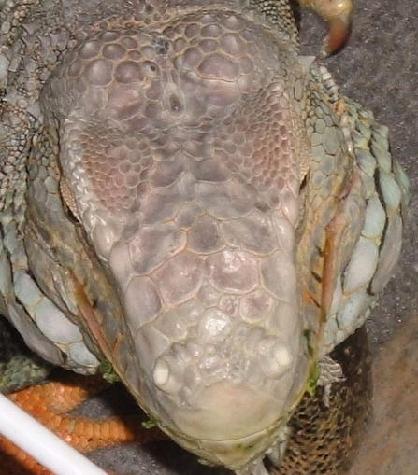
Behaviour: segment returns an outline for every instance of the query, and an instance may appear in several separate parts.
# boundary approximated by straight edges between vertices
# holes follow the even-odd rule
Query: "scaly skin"
[[[289,2],[227,0],[209,5],[201,0],[143,0],[102,3],[100,9],[86,0],[30,2],[4,7],[0,61],[4,93],[0,115],[1,162],[0,201],[0,309],[19,330],[29,347],[50,362],[86,374],[94,373],[106,359],[144,410],[179,444],[211,463],[235,469],[239,474],[263,472],[262,456],[287,434],[287,423],[307,388],[311,389],[318,376],[318,362],[364,323],[370,308],[387,281],[399,254],[404,211],[408,198],[408,182],[399,166],[391,160],[386,129],[378,124],[371,113],[341,95],[329,74],[316,60],[299,56],[295,24]],[[331,20],[335,14],[318,1],[311,5]]]
[[[303,474],[334,475],[341,472],[350,465],[354,451],[360,442],[369,409],[369,398],[365,396],[370,392],[369,373],[369,364],[366,329],[362,328],[345,341],[332,353],[332,357],[341,364],[345,380],[333,385],[328,406],[324,406],[323,388],[317,387],[313,396],[306,395],[298,407],[290,422],[291,433],[285,456],[278,471],[272,470],[273,475],[293,475],[296,471]],[[103,384],[95,378],[91,380],[85,377],[67,378],[61,377],[52,383],[31,387],[10,395],[11,399],[81,452],[86,452],[113,444],[131,441],[146,443],[160,441],[163,451],[165,435],[156,428],[148,429],[142,428],[135,416],[118,417],[95,422],[75,416],[64,416],[65,412],[70,411],[85,399],[99,391]],[[34,460],[5,439],[0,439],[0,446],[3,453],[0,457],[0,475],[12,473],[18,475],[39,474],[50,474]]]

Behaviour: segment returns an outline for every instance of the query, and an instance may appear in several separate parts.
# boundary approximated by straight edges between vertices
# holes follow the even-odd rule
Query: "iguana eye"
[[[79,223],[81,221],[80,219],[78,210],[75,198],[65,178],[62,177],[60,181],[59,187],[63,203],[68,214],[72,219]]]

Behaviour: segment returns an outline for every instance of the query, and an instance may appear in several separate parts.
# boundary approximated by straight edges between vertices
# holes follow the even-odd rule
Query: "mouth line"
[[[248,440],[248,439],[252,439],[274,431],[274,430],[281,425],[277,422],[261,430],[242,437],[237,438],[223,439],[200,439],[199,442],[202,443],[212,443],[210,442],[227,443],[233,442],[235,443],[244,442]],[[282,418],[277,420],[280,422]]]

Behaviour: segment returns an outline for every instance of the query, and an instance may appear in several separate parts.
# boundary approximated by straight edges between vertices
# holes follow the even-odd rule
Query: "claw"
[[[252,462],[246,467],[240,470],[235,471],[236,475],[269,475],[269,471],[268,473],[266,466],[264,464],[262,456],[261,458],[258,458]]]
[[[329,26],[329,31],[327,35],[322,53],[323,56],[328,56],[343,47],[349,37],[350,33],[352,20],[353,4],[352,0],[297,0],[302,7],[310,8],[328,22]]]
[[[339,363],[335,362],[332,358],[328,356],[324,356],[319,362],[320,375],[318,381],[319,385],[323,386],[324,390],[324,404],[326,408],[330,408],[330,403],[331,387],[333,383],[339,383],[345,380],[345,378],[341,367]]]

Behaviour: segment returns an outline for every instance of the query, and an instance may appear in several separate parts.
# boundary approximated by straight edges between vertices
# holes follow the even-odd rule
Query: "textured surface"
[[[89,2],[68,2],[68,9],[52,1],[34,6],[30,14],[37,27],[16,24],[23,41],[13,38],[14,29],[3,31],[2,42],[18,50],[22,58],[8,67],[6,105],[17,103],[30,110],[41,108],[28,158],[24,146],[16,147],[15,135],[23,133],[7,114],[3,114],[7,157],[17,154],[14,172],[27,160],[27,189],[24,194],[19,179],[3,198],[4,212],[0,215],[3,234],[2,264],[10,275],[1,288],[7,314],[33,349],[54,363],[86,373],[94,371],[100,359],[107,358],[137,401],[178,444],[214,463],[238,469],[269,448],[304,392],[312,365],[364,322],[366,307],[375,297],[365,291],[369,285],[380,291],[399,251],[391,245],[401,231],[400,209],[402,182],[388,155],[386,134],[366,111],[341,99],[329,75],[310,59],[297,56],[287,2],[280,2],[276,28],[256,10],[233,0],[202,9],[202,2],[182,3],[184,9],[174,10],[175,2],[113,2],[95,24],[97,13]],[[364,249],[353,249],[361,231],[371,225],[365,215],[373,198],[387,206],[387,226],[382,223]],[[39,74],[49,54],[60,60],[45,83]],[[365,273],[350,272],[363,257],[368,264]],[[322,327],[328,318],[334,326],[326,327],[325,345],[321,345]],[[337,278],[341,281],[341,297],[332,298]],[[370,170],[363,170],[361,151],[366,154]],[[36,44],[44,46],[43,57],[36,56]],[[387,183],[376,188],[384,171]],[[58,37],[49,38],[58,24]],[[342,274],[352,258],[346,277]]]
[[[346,381],[334,384],[329,396],[328,407],[324,406],[324,393],[323,388],[319,387],[313,400],[306,396],[301,402],[296,413],[289,424],[293,431],[293,435],[287,444],[287,451],[277,475],[305,474],[336,474],[345,470],[351,464],[352,450],[356,450],[361,443],[361,438],[369,417],[369,398],[365,396],[371,391],[369,367],[370,363],[366,329],[361,328],[348,338],[331,353],[332,358],[340,363]],[[277,474],[273,469],[272,474]]]
[[[415,419],[417,408],[408,397],[414,398],[413,383],[418,346],[414,337],[418,320],[415,310],[418,306],[418,249],[417,245],[418,225],[418,169],[417,165],[418,139],[416,132],[418,128],[418,74],[415,55],[418,29],[418,6],[415,0],[396,2],[389,0],[358,0],[353,35],[346,49],[326,62],[345,93],[370,107],[381,122],[389,126],[393,153],[402,163],[411,179],[413,193],[400,262],[379,303],[372,314],[369,326],[373,352],[381,355],[375,363],[373,374],[376,387],[374,409],[377,419],[370,434],[371,440],[365,435],[359,459],[353,469],[352,474],[379,475],[415,474],[418,466],[416,435],[418,424]],[[188,455],[176,451],[173,446],[168,446],[164,455],[157,445],[145,450],[137,446],[123,448],[116,448],[97,455],[96,461],[102,460],[105,466],[113,468],[121,474],[137,473],[142,474],[192,474],[219,475],[225,472],[196,467]],[[316,26],[311,28],[307,21],[302,25],[310,30],[304,34],[305,43],[312,53],[316,53],[324,31],[314,17],[309,15],[308,22],[314,22]],[[402,398],[390,392],[397,377],[401,377],[399,388]],[[383,392],[390,394],[393,411],[390,416],[391,407],[386,398],[379,397]],[[400,358],[406,363],[391,364],[390,360]],[[394,332],[399,328],[405,328],[401,338]],[[405,361],[402,352],[407,344],[408,352]],[[394,417],[406,423],[400,426],[394,421]],[[385,456],[382,466],[380,458],[383,452]],[[392,338],[390,346],[384,343]]]
[[[341,365],[344,380],[334,384],[326,400],[323,387],[318,386],[313,397],[305,395],[290,423],[292,432],[282,467],[277,474],[310,473],[331,473],[349,464],[352,447],[359,444],[368,415],[370,383],[368,348],[366,330],[362,328],[340,345],[330,356]],[[158,428],[146,429],[141,426],[141,421],[147,421],[146,415],[140,412],[132,399],[128,398],[121,385],[108,389],[102,400],[112,407],[123,397],[123,404],[113,417],[103,419],[103,408],[99,418],[92,421],[91,417],[95,415],[97,408],[92,410],[92,399],[74,414],[67,414],[84,400],[101,391],[107,384],[94,377],[82,377],[56,370],[47,384],[34,385],[8,396],[14,401],[78,450],[84,452],[134,440],[140,454],[142,446],[148,451],[155,447],[167,458],[174,446]],[[12,472],[21,475],[27,470],[34,473],[44,473],[32,458],[18,451],[15,445],[0,437],[0,475]],[[20,338],[0,321],[0,330],[20,343]],[[188,463],[188,470],[199,470],[192,458]],[[93,456],[106,459],[106,454],[102,451]],[[182,456],[176,458],[176,463],[181,464]],[[143,473],[141,464],[137,469],[137,473]]]
[[[366,102],[367,102],[367,101],[366,100]]]
[[[381,122],[389,127],[392,153],[403,165],[411,180],[412,199],[408,216],[408,222],[403,239],[403,248],[400,261],[393,278],[386,289],[373,313],[369,326],[373,343],[383,342],[390,338],[394,330],[418,308],[418,250],[416,245],[418,232],[418,169],[417,165],[418,147],[418,137],[416,133],[418,125],[418,71],[416,61],[415,46],[417,39],[418,5],[415,0],[396,2],[389,0],[359,0],[356,7],[352,37],[347,47],[334,57],[327,60],[327,65],[341,87],[342,91],[354,99],[367,105]],[[305,15],[302,31],[303,41],[307,50],[314,54],[324,30],[314,16]],[[314,21],[315,27],[309,24]]]
[[[330,395],[329,410],[323,406],[323,390],[319,388],[314,399],[304,398],[290,424],[294,432],[288,444],[288,450],[281,470],[272,470],[272,474],[287,474],[292,475],[296,473],[317,474],[336,474],[341,469],[349,465],[352,445],[358,446],[368,415],[368,400],[364,393],[370,391],[368,367],[369,363],[365,330],[361,329],[339,346],[332,355],[335,360],[341,363],[344,375],[348,378],[345,382],[335,385]],[[108,458],[111,451],[100,451],[91,458],[103,467],[115,469],[122,474],[155,473],[163,475],[178,473],[196,474],[224,474],[233,472],[199,467],[196,462],[184,453],[175,450],[171,442],[165,441],[151,443],[145,447],[138,444],[133,445],[129,448],[112,449],[115,456],[113,461]],[[318,433],[324,434],[324,438],[317,438]],[[90,405],[83,410],[87,412]],[[317,410],[312,410],[313,405]]]

